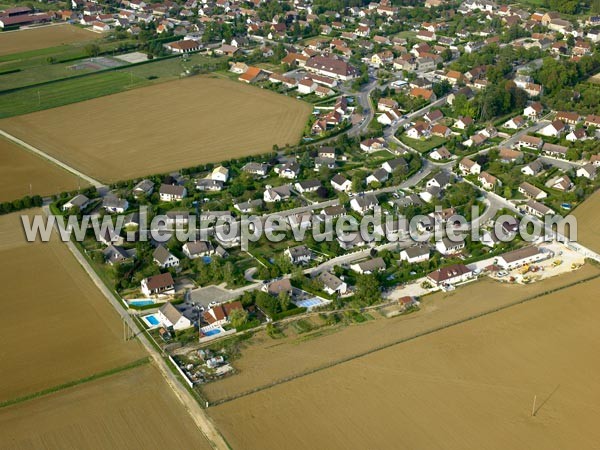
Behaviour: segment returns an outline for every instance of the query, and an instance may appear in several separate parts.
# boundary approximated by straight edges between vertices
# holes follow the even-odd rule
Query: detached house
[[[166,302],[157,312],[157,317],[161,324],[166,328],[171,328],[176,331],[187,329],[193,326],[192,322],[187,318],[170,303]]]
[[[385,261],[380,257],[375,258],[351,265],[350,268],[354,271],[360,274],[372,274],[386,269]]]
[[[334,189],[341,192],[351,192],[352,188],[352,182],[340,174],[335,174],[331,180],[331,184]]]
[[[478,163],[467,158],[463,158],[459,164],[459,169],[463,175],[478,175],[481,171],[481,167]]]
[[[78,194],[62,206],[62,211],[68,211],[75,207],[81,210],[88,206],[90,202],[89,198],[82,194]]]
[[[484,171],[479,174],[478,179],[484,189],[488,190],[492,190],[497,186],[501,186],[501,184],[500,180],[496,177]]]
[[[174,294],[175,290],[175,284],[171,275],[168,271],[167,273],[156,275],[143,279],[141,283],[141,289],[144,295],[148,297],[152,295],[165,294]]]
[[[319,275],[318,279],[323,285],[323,290],[330,295],[341,295],[347,292],[348,288],[347,283],[342,280],[336,276],[328,272],[324,272]]]
[[[371,194],[367,194],[355,197],[351,200],[350,205],[352,209],[360,214],[365,214],[369,211],[374,209],[378,204],[377,198]]]
[[[584,177],[591,180],[595,179],[597,174],[597,166],[591,163],[589,163],[579,168],[578,168],[576,173],[578,177]]]
[[[180,201],[187,196],[187,189],[183,186],[166,184],[162,184],[159,189],[160,201]]]
[[[406,261],[411,264],[415,264],[423,262],[429,260],[430,255],[430,251],[428,245],[417,245],[403,250],[400,254],[400,258],[402,261]]]
[[[535,200],[531,199],[525,204],[523,209],[529,214],[539,218],[542,218],[547,215],[554,214],[554,210],[539,202]]]
[[[153,260],[159,267],[163,268],[175,267],[179,266],[179,259],[168,251],[163,245],[159,245],[153,252]]]
[[[435,286],[440,286],[456,284],[461,282],[465,282],[473,277],[473,272],[468,267],[463,264],[456,264],[450,266],[444,267],[428,274],[427,279]]]
[[[539,133],[545,136],[554,137],[559,137],[566,129],[565,125],[562,121],[558,120],[554,120],[553,122],[540,130]]]
[[[538,159],[534,161],[521,168],[521,172],[525,175],[532,176],[536,176],[544,169],[544,165],[541,159]]]
[[[531,199],[537,200],[541,200],[547,197],[547,193],[533,185],[527,182],[522,182],[517,190],[522,194]]]
[[[305,264],[311,261],[312,257],[312,251],[307,247],[303,245],[299,246],[293,247],[288,247],[284,252],[285,256],[290,260],[292,264]]]
[[[184,244],[182,249],[184,254],[191,259],[196,259],[201,257],[208,256],[214,253],[214,248],[210,242],[202,241],[196,241],[194,242],[188,242]]]

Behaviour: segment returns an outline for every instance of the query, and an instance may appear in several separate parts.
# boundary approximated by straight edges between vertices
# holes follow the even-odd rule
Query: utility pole
[[[535,394],[534,396],[532,410],[532,417],[535,416],[536,410],[536,403],[537,397]]]

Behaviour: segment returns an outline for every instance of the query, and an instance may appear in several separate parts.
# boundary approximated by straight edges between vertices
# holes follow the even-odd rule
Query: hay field
[[[597,357],[600,346],[600,328],[597,320],[600,310],[599,298],[589,294],[600,290],[600,279],[591,281],[370,355],[208,410],[233,448],[290,449],[406,448],[419,449],[568,449],[597,448],[600,437],[600,429],[597,425],[600,414],[600,362]],[[534,395],[537,395],[536,416],[531,416]]]
[[[49,243],[26,243],[20,221],[20,215],[16,213],[0,217],[0,283],[3,287],[0,303],[2,314],[2,345],[0,349],[0,401],[12,399],[104,371],[119,367],[143,357],[145,353],[136,339],[124,343],[122,336],[122,324],[116,313],[71,254],[65,245],[56,239]]]
[[[596,192],[575,209],[572,214],[576,217],[578,229],[578,241],[583,245],[588,247],[596,252],[600,252],[600,227],[598,227],[598,219],[600,219],[600,191]]]
[[[551,278],[543,282],[524,286],[503,284],[487,279],[466,285],[452,292],[436,294],[423,298],[420,312],[388,319],[381,318],[376,312],[371,314],[378,319],[335,330],[325,334],[309,339],[310,333],[275,340],[262,333],[257,334],[241,352],[241,357],[234,362],[239,374],[203,386],[202,390],[210,400],[214,401],[261,386],[292,375],[323,366],[329,363],[379,347],[441,326],[522,299],[598,274],[600,270],[587,264],[581,269],[564,276]]]
[[[91,176],[107,182],[131,178],[151,173],[166,172],[207,162],[216,162],[246,155],[270,151],[273,145],[295,144],[299,140],[311,108],[308,104],[265,90],[226,80],[202,76],[155,85],[0,121],[1,128]],[[69,131],[65,132],[66,123]]]
[[[63,25],[51,26],[0,33],[0,56],[16,53],[37,50],[71,43],[96,40],[102,35],[67,24]]]
[[[76,176],[33,154],[5,139],[0,137],[0,201],[8,201],[30,195],[30,184],[32,194],[44,196],[64,191],[77,189],[79,184],[83,187],[88,184],[83,180],[79,182]]]
[[[125,449],[141,448],[148,449],[171,448],[209,450],[211,446],[193,422],[154,366],[146,365],[41,398],[0,409],[0,434],[2,438],[1,449],[33,449],[82,448]]]

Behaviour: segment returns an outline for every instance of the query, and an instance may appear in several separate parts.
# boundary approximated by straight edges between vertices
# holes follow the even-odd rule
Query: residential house
[[[562,159],[566,159],[567,151],[568,153],[568,148],[564,146],[553,144],[548,143],[544,143],[542,150],[545,155],[553,157]]]
[[[133,195],[137,198],[144,196],[148,196],[152,194],[154,188],[154,184],[151,180],[145,179],[137,183],[134,187],[132,191]]]
[[[180,201],[187,196],[187,189],[183,186],[167,184],[161,184],[159,191],[160,201]]]
[[[417,245],[404,249],[400,254],[400,258],[402,261],[406,261],[410,264],[415,264],[423,262],[428,261],[430,257],[430,251],[428,245]]]
[[[219,328],[228,323],[229,323],[232,312],[237,310],[242,311],[244,310],[243,306],[240,301],[234,301],[232,302],[219,304],[204,312],[202,317],[208,325],[201,327],[202,332],[210,331],[212,329]]]
[[[465,244],[464,240],[456,242],[451,240],[445,237],[440,240],[436,242],[436,250],[441,254],[445,256],[458,254],[465,248]]]
[[[104,197],[102,203],[102,207],[106,212],[111,213],[122,213],[126,211],[129,205],[128,201],[125,199],[121,199],[111,194]]]
[[[368,260],[353,264],[350,267],[352,270],[360,274],[372,274],[386,269],[386,265],[384,260],[380,257],[376,257]]]
[[[560,191],[561,191],[565,192],[569,190],[573,187],[573,183],[567,175],[563,175],[556,178],[557,179],[551,181],[551,187]]]
[[[454,127],[458,129],[464,130],[466,129],[473,124],[473,119],[470,117],[461,117],[454,123]]]
[[[368,152],[373,152],[385,149],[385,140],[382,138],[370,138],[361,142],[360,145],[361,150]]]
[[[473,161],[468,158],[463,158],[459,164],[459,169],[463,175],[476,175],[480,174],[481,170],[481,166],[477,162]]]
[[[597,172],[598,167],[591,163],[589,163],[577,169],[576,173],[578,177],[584,177],[588,179],[592,180],[596,178]]]
[[[389,172],[382,168],[380,168],[376,170],[366,178],[366,184],[369,185],[372,183],[383,183],[388,180],[389,176]]]
[[[524,118],[521,116],[517,116],[510,119],[506,122],[503,124],[504,128],[512,129],[515,130],[525,126],[526,123]]]
[[[301,181],[294,184],[295,188],[298,192],[302,194],[305,193],[314,192],[316,191],[322,186],[321,181],[317,180],[304,180],[306,181]]]
[[[443,286],[455,284],[467,281],[473,277],[473,272],[468,267],[463,264],[456,264],[438,269],[427,276],[428,280],[435,286]]]
[[[159,245],[153,252],[153,260],[159,267],[163,268],[175,267],[179,266],[179,259],[174,255],[169,252],[163,245]]]
[[[547,193],[533,185],[527,182],[524,182],[519,185],[518,191],[522,194],[531,199],[538,200],[542,200],[547,197]]]
[[[234,208],[243,213],[250,213],[255,211],[258,209],[262,208],[263,204],[263,200],[261,199],[257,199],[253,200],[249,200],[244,202],[241,202],[234,204]]]
[[[282,292],[291,296],[292,290],[291,282],[289,278],[284,278],[272,282],[264,286],[264,290],[268,293],[273,296],[279,296]]]
[[[521,171],[524,175],[533,176],[537,176],[544,169],[544,165],[541,159],[536,159],[536,160],[528,164],[522,168],[521,167]]]
[[[290,260],[292,264],[306,264],[310,262],[313,256],[312,251],[307,247],[303,245],[293,247],[288,247],[284,252],[285,256]]]
[[[531,120],[536,120],[540,118],[541,116],[543,111],[543,107],[541,103],[537,102],[533,102],[528,106],[524,109],[523,115]]]
[[[566,140],[570,142],[575,142],[585,140],[587,139],[587,135],[584,129],[574,129],[566,136]]]
[[[187,257],[191,259],[195,259],[211,255],[214,253],[214,249],[211,243],[206,241],[195,241],[185,243],[182,248],[183,252]]]
[[[277,187],[268,187],[265,191],[263,195],[263,199],[265,203],[279,202],[283,200],[289,199],[291,196],[291,190],[289,185],[285,185]]]
[[[333,274],[329,272],[323,272],[317,277],[318,281],[322,283],[323,289],[327,294],[332,295],[342,295],[348,291],[347,283],[343,281],[339,278]]]
[[[441,148],[436,149],[429,154],[429,157],[434,160],[438,161],[447,160],[451,158],[452,154],[447,150],[445,146],[439,147]]]
[[[187,329],[193,326],[192,322],[187,318],[170,303],[166,302],[157,312],[157,317],[162,326],[166,328],[171,328],[176,331]]]
[[[295,161],[291,161],[293,162],[286,163],[279,166],[275,167],[275,172],[282,178],[293,179],[297,177],[300,171],[300,165]]]
[[[376,196],[369,194],[365,194],[353,198],[350,203],[351,209],[361,214],[365,214],[369,211],[374,209],[378,204]]]
[[[542,139],[537,137],[526,135],[522,135],[524,136],[519,137],[517,142],[515,145],[516,147],[521,148],[523,147],[535,150],[540,150],[544,143]]]
[[[268,172],[269,168],[270,167],[266,164],[259,163],[255,162],[250,162],[246,164],[242,167],[242,171],[255,175],[262,176],[266,176]]]
[[[70,200],[65,203],[62,207],[62,211],[68,211],[73,208],[77,208],[78,210],[82,210],[89,205],[91,199],[82,194],[78,194]]]
[[[120,246],[117,246],[110,244],[102,252],[105,260],[109,265],[113,265],[133,258],[136,254],[136,250],[134,249],[127,250]]]
[[[484,171],[479,174],[478,179],[484,189],[488,190],[492,190],[497,186],[501,186],[501,181],[496,177]]]
[[[562,121],[558,120],[554,120],[554,121],[545,127],[538,131],[542,135],[550,137],[559,137],[566,129],[565,125]]]
[[[143,294],[147,297],[154,295],[164,294],[168,295],[170,294],[174,294],[175,290],[175,284],[171,275],[169,272],[167,272],[162,274],[151,276],[142,280],[141,283],[141,290]]]
[[[331,182],[332,187],[336,190],[342,192],[350,192],[352,189],[352,182],[340,174],[337,174],[332,177]]]
[[[535,200],[531,199],[523,206],[525,212],[539,218],[542,218],[547,215],[554,214],[554,210],[539,202]]]

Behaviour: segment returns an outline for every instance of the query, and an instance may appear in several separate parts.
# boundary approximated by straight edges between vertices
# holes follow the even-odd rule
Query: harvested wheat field
[[[600,217],[600,190],[590,197],[574,210],[573,214],[577,219],[578,242],[597,252],[600,252],[600,227],[598,227],[598,220]]]
[[[37,28],[0,33],[0,56],[16,53],[24,52],[78,42],[91,41],[99,38],[101,35],[71,25],[65,24],[64,25],[48,26]]]
[[[166,172],[207,162],[215,162],[270,151],[273,145],[296,144],[300,138],[311,108],[308,104],[265,90],[232,81],[204,76],[169,82],[4,120],[0,122],[1,128],[94,178],[109,182],[154,173]],[[65,123],[69,123],[69,133],[64,132]]]
[[[439,327],[520,300],[599,274],[600,270],[588,264],[582,268],[567,275],[548,279],[543,282],[526,285],[509,285],[486,279],[463,286],[454,291],[436,294],[422,298],[420,311],[407,315],[384,320],[377,312],[371,315],[378,319],[342,328],[322,329],[315,332],[315,337],[311,338],[311,333],[274,340],[261,331],[241,351],[241,357],[233,362],[239,374],[202,386],[203,392],[212,402],[256,388],[293,375],[324,366],[330,363],[380,347]]]
[[[233,448],[290,449],[312,448],[319,449],[399,448],[414,449],[572,449],[597,448],[600,437],[600,380],[597,376],[600,365],[597,355],[600,349],[600,300],[589,293],[600,291],[600,278],[452,327],[210,409],[211,414]],[[536,399],[535,417],[531,414],[535,395]]]
[[[0,297],[0,307],[2,311],[2,345],[0,349],[0,402],[16,398],[124,365],[146,355],[137,340],[123,341],[122,324],[117,314],[68,250],[65,244],[54,239],[49,243],[25,243],[19,213],[0,217],[0,283],[3,287],[3,293]],[[36,210],[29,214],[41,212]]]
[[[31,194],[44,196],[64,191],[77,189],[78,187],[88,185],[84,180],[79,181],[76,176],[10,142],[4,138],[0,138],[0,201],[7,201],[17,199]]]
[[[60,448],[147,449],[211,449],[210,445],[195,425],[153,365],[146,365],[37,399],[0,409],[0,433],[2,440],[0,446],[4,449],[56,449]]]

